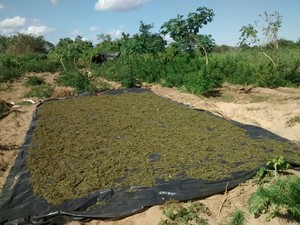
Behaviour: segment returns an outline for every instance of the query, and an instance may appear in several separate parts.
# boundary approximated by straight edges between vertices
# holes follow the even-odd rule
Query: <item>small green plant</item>
[[[25,97],[36,97],[41,98],[45,97],[47,98],[51,96],[53,92],[54,88],[51,85],[47,84],[41,84],[43,85],[33,86],[32,86],[30,90],[26,95]]]
[[[300,177],[294,176],[287,176],[287,177],[275,180],[275,182],[266,186],[260,186],[257,192],[253,193],[250,197],[248,201],[248,206],[250,213],[253,213],[258,216],[262,214],[267,214],[266,221],[269,221],[276,216],[283,215],[287,215],[289,219],[295,220],[296,222],[300,222]]]
[[[29,76],[26,81],[25,84],[26,87],[36,86],[44,84],[46,84],[45,79],[41,77],[35,76]]]
[[[295,116],[289,119],[286,123],[286,127],[291,127],[295,126],[296,123],[300,123],[300,115],[296,115],[298,116]]]
[[[247,223],[245,212],[244,212],[241,210],[237,208],[230,214],[230,219],[228,223],[228,225],[243,225]]]
[[[290,166],[288,162],[286,160],[284,156],[279,156],[272,159],[272,160],[266,163],[266,165],[269,167],[261,167],[256,173],[254,180],[255,183],[263,183],[267,180],[268,180],[273,176],[275,176],[272,178],[277,178],[278,176],[278,172],[286,170],[290,168]],[[270,178],[268,179],[265,178]]]
[[[281,170],[287,170],[290,166],[288,162],[286,160],[284,156],[280,156],[273,158],[271,161],[267,162],[267,165],[269,165],[273,167],[274,169],[274,174],[276,178],[278,175],[278,171]]]
[[[192,202],[190,206],[186,207],[179,203],[172,203],[166,206],[163,211],[164,215],[166,215],[167,219],[163,220],[161,220],[159,224],[162,225],[187,225],[191,224],[208,225],[208,223],[205,218],[200,217],[202,213],[203,214],[210,214],[209,210],[203,203],[197,202]]]

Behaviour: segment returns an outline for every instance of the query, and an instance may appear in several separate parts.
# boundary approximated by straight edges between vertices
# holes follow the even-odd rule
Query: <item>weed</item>
[[[266,165],[270,168],[265,167],[261,167],[256,173],[255,177],[254,178],[254,182],[259,183],[257,184],[263,183],[271,178],[272,176],[276,178],[278,177],[278,173],[279,171],[283,171],[289,169],[290,165],[289,164],[283,156],[279,156],[272,159],[272,160],[267,162]]]
[[[184,224],[188,225],[191,224],[208,225],[208,223],[205,218],[200,217],[202,213],[203,214],[209,215],[210,213],[208,209],[203,203],[197,202],[193,202],[190,206],[186,207],[179,203],[172,203],[167,206],[163,211],[164,215],[166,215],[167,219],[163,220],[160,221],[160,225],[179,225]]]
[[[267,165],[271,165],[274,169],[274,173],[275,177],[278,175],[278,171],[281,170],[287,170],[290,166],[288,162],[287,162],[283,156],[280,156],[273,158],[271,161],[267,162]]]
[[[250,213],[253,213],[258,216],[262,214],[267,214],[266,221],[269,221],[276,216],[280,216],[287,215],[291,219],[300,222],[300,177],[294,176],[287,176],[287,177],[275,180],[275,182],[266,186],[260,186],[257,192],[253,193],[250,197],[248,201],[248,205]]]
[[[295,126],[296,123],[300,123],[300,115],[296,115],[298,116],[295,116],[291,118],[287,121],[286,122],[286,127],[291,127]]]
[[[54,88],[51,85],[47,84],[41,84],[43,85],[33,86],[32,86],[30,90],[26,95],[25,97],[36,97],[41,98],[46,97],[46,98],[51,96],[53,92]]]
[[[230,214],[230,219],[228,223],[228,225],[242,225],[246,224],[247,221],[246,218],[245,212],[244,212],[241,210],[237,208]]]

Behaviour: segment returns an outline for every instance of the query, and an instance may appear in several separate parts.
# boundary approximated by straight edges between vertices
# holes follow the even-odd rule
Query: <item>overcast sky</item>
[[[239,31],[242,26],[252,23],[259,18],[259,15],[266,11],[270,13],[277,11],[283,16],[282,21],[282,27],[279,34],[280,37],[296,41],[300,36],[300,0],[202,0],[0,0],[0,35],[7,35],[14,34],[18,32],[29,33],[36,35],[43,35],[50,42],[55,43],[61,38],[69,37],[73,38],[80,34],[86,39],[95,42],[97,35],[103,33],[110,34],[115,38],[119,38],[122,32],[133,34],[138,33],[139,23],[141,20],[147,23],[153,23],[155,27],[152,32],[158,32],[162,24],[172,18],[175,18],[179,14],[186,15],[190,12],[194,12],[199,7],[206,7],[214,10],[215,14],[214,21],[203,28],[200,32],[203,34],[211,34],[215,40],[217,44],[237,45],[239,38]]]

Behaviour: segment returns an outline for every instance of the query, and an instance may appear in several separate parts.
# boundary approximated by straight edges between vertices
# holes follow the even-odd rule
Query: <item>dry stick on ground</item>
[[[228,196],[228,189],[227,191],[229,182],[229,180],[226,185],[224,194],[225,196],[222,203],[221,203],[218,214],[218,218],[220,218],[220,213],[221,215],[222,208],[226,201]]]
[[[220,218],[220,216],[222,209],[226,202],[227,201],[228,201],[234,198],[239,196],[240,195],[242,194],[240,193],[238,193],[234,195],[229,198],[228,197],[229,195],[227,190],[229,182],[228,181],[225,189],[225,193],[224,194],[225,196],[220,206],[218,214],[218,218]]]
[[[23,111],[15,109],[13,109],[9,111],[1,116],[0,119],[3,119],[13,112],[16,112],[25,113],[29,111]]]

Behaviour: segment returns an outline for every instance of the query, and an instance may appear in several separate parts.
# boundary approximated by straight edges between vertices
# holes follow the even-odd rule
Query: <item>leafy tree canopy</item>
[[[160,52],[164,51],[166,43],[166,42],[161,35],[157,33],[153,33],[152,34],[151,29],[155,28],[153,24],[146,24],[142,21],[140,21],[139,33],[134,35],[130,39],[129,35],[123,34],[122,41],[123,39],[122,46],[122,51],[128,54],[138,54],[149,53],[156,54]]]
[[[169,35],[177,44],[182,50],[187,51],[191,53],[200,45],[199,41],[205,39],[207,43],[209,37],[211,40],[211,36],[199,36],[199,32],[202,27],[213,21],[214,14],[213,10],[205,7],[200,7],[194,12],[188,14],[187,19],[182,15],[177,15],[177,17],[170,20],[162,25],[161,30],[162,35]],[[213,43],[213,40],[210,41]]]

